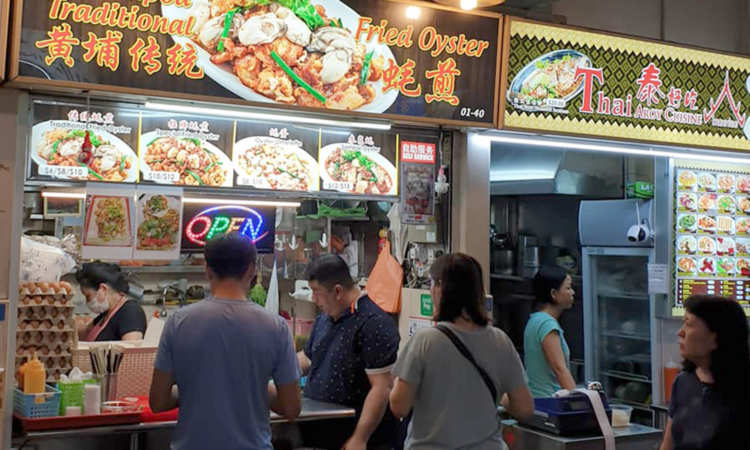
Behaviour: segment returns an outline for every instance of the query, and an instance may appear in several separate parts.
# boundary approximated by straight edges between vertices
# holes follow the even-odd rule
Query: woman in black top
[[[98,262],[84,264],[81,270],[76,273],[76,278],[82,292],[86,298],[89,309],[98,314],[95,318],[77,318],[76,322],[80,341],[138,340],[143,338],[146,328],[146,315],[136,300],[128,299],[127,295],[129,284],[117,265]]]
[[[742,308],[735,302],[722,297],[708,296],[691,296],[686,303],[686,312],[682,326],[678,334],[681,355],[684,359],[683,370],[674,382],[668,420],[663,441],[660,450],[715,450],[750,449],[750,435],[747,431],[750,405],[750,351],[748,347],[748,323]]]

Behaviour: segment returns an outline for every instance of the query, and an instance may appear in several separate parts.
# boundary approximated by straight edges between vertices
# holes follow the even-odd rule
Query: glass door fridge
[[[651,425],[654,419],[650,406],[652,397],[651,330],[652,322],[651,299],[648,293],[647,268],[653,257],[652,248],[583,247],[584,288],[585,362],[587,381],[598,381],[602,383],[610,402],[626,403],[634,407],[633,422]]]

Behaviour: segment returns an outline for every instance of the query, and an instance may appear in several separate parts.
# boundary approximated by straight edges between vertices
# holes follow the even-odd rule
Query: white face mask
[[[100,291],[98,291],[95,297],[87,302],[87,306],[93,313],[100,314],[105,312],[109,309],[109,305],[105,298],[101,298]]]

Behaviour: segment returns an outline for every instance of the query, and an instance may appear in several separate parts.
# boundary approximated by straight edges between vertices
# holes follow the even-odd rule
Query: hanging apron
[[[108,312],[107,316],[98,324],[93,327],[86,336],[85,341],[90,342],[96,341],[98,337],[103,330],[109,323],[112,318],[124,305],[128,301],[127,297],[123,296],[119,302],[112,308]]]

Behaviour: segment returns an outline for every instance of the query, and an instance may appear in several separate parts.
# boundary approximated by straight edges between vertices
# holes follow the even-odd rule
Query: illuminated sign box
[[[275,207],[251,207],[235,205],[202,205],[184,204],[183,212],[182,252],[192,253],[202,252],[207,241],[217,236],[232,232],[237,232],[249,238],[254,242],[259,253],[272,253],[274,248],[275,226]]]

